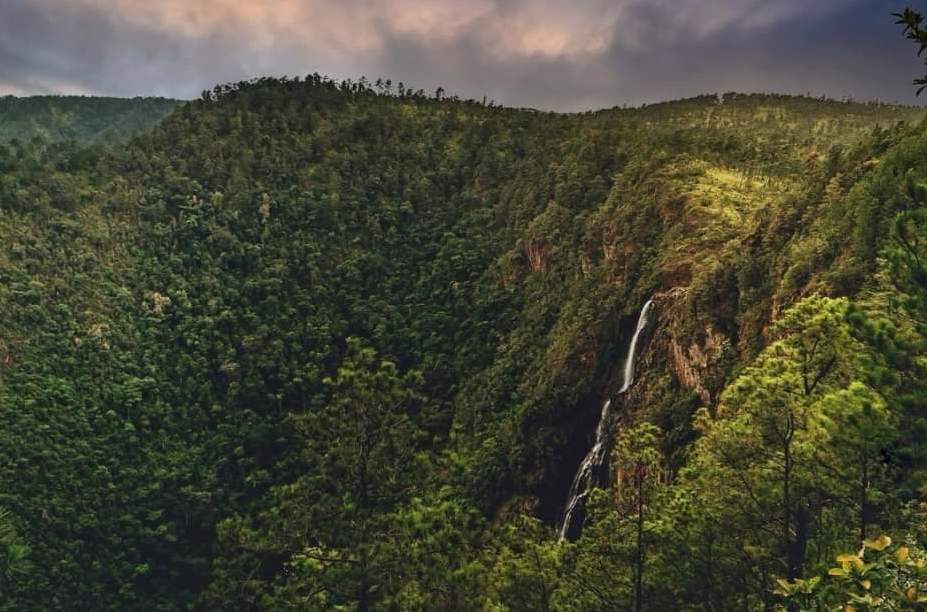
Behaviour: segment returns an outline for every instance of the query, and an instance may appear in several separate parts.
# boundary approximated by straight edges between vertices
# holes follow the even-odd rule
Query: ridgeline
[[[500,107],[382,85],[311,78],[258,80],[218,87],[196,102],[0,98],[0,278],[0,553],[0,610],[624,610],[718,610],[842,604],[867,593],[848,559],[845,578],[826,576],[836,556],[884,533],[907,540],[906,553],[884,559],[875,588],[908,597],[898,566],[921,558],[927,466],[927,140],[921,108],[765,95],[714,95],[636,108],[566,115]],[[604,401],[611,400],[605,470],[584,501],[584,519],[563,543],[557,537],[574,475],[593,444]],[[642,307],[652,298],[649,322],[629,352]],[[621,394],[628,354],[635,357],[633,383]],[[874,552],[896,555],[887,539],[869,541]]]

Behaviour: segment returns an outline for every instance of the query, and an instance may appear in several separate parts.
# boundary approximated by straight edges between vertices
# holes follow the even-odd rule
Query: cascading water
[[[559,532],[560,541],[566,540],[576,523],[581,528],[581,520],[578,520],[577,512],[584,508],[585,500],[593,489],[603,481],[602,477],[606,468],[608,444],[610,436],[610,417],[611,399],[604,403],[596,430],[595,443],[582,461],[572,482]],[[634,362],[638,340],[642,331],[646,328],[649,313],[652,307],[652,299],[646,302],[640,313],[635,331],[631,340],[625,362],[622,385],[617,394],[624,394],[633,383],[634,371]]]

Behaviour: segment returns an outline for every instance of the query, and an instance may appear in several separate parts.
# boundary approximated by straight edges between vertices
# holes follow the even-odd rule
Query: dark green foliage
[[[898,18],[896,24],[904,26],[904,34],[907,39],[915,43],[918,48],[917,55],[922,56],[927,46],[927,30],[923,26],[924,18],[920,12],[907,7],[902,13],[895,13],[894,16]],[[918,87],[917,92],[918,96],[927,86],[927,76],[914,79],[913,84]]]
[[[217,88],[175,109],[158,127],[112,149],[49,140],[109,141],[143,126],[132,107],[105,101],[84,121],[71,100],[40,101],[14,125],[55,125],[53,132],[0,146],[0,468],[0,543],[8,552],[0,581],[12,609],[172,610],[177,609],[601,609],[611,607],[724,609],[773,601],[773,573],[795,579],[865,530],[900,528],[899,504],[919,498],[924,481],[924,311],[922,183],[927,179],[927,135],[904,121],[920,118],[920,109],[775,96],[710,96],[636,109],[565,115],[510,109],[361,82],[336,83],[313,74],[305,79],[262,79]],[[657,315],[641,346],[638,381],[615,412],[625,430],[614,464],[632,476],[598,497],[587,533],[576,544],[558,545],[551,531],[604,399],[615,393],[639,307],[655,293]],[[778,424],[796,413],[805,418],[788,500],[781,479],[763,480],[783,457]],[[720,495],[733,473],[748,479],[727,496]],[[168,101],[134,101],[150,117]],[[839,348],[841,369],[831,376],[830,355]],[[792,531],[814,511],[809,534]],[[67,121],[47,123],[71,104]],[[757,513],[744,501],[759,490]],[[119,129],[97,130],[100,116]]]
[[[6,143],[10,141],[31,142],[35,139],[50,143],[72,141],[85,145],[98,143],[107,144],[126,141],[133,136],[154,127],[177,107],[182,102],[163,98],[137,98],[131,99],[69,96],[36,96],[24,98],[4,96],[0,98],[0,143]]]

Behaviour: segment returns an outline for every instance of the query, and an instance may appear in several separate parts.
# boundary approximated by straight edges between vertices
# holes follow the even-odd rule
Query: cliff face
[[[608,313],[599,319],[595,347],[596,361],[587,399],[575,408],[584,419],[573,418],[566,409],[561,413],[564,430],[580,436],[588,449],[590,427],[587,416],[597,409],[593,398],[611,398],[620,384],[620,353],[627,344],[630,321],[645,300],[654,297],[654,318],[639,359],[639,378],[615,408],[614,431],[643,420],[658,421],[677,446],[667,449],[669,456],[680,456],[686,443],[692,440],[691,417],[696,408],[716,406],[737,365],[749,362],[766,345],[769,326],[791,305],[812,294],[852,295],[862,287],[875,259],[859,237],[858,212],[850,212],[881,179],[873,178],[872,143],[863,139],[854,150],[833,149],[829,157],[810,155],[788,172],[763,170],[761,165],[744,170],[686,156],[647,166],[635,174],[627,172],[616,180],[604,205],[587,222],[584,246],[575,266],[587,282],[608,283],[592,291],[605,298],[598,303]],[[574,430],[569,423],[585,422],[585,430]],[[560,456],[575,462],[575,449]],[[874,138],[881,141],[886,135],[876,130]]]
[[[692,325],[688,320],[684,326],[679,323],[688,319],[686,295],[685,289],[678,288],[659,295],[659,302],[664,305],[660,329],[655,339],[656,345],[654,350],[661,352],[676,382],[682,389],[694,392],[705,406],[712,405],[725,381],[725,359],[730,359],[731,344],[729,336],[715,330],[711,322],[704,322],[702,329],[693,334],[690,330]]]

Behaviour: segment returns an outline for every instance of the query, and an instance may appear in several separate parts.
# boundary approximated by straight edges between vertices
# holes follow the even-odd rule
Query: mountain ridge
[[[692,554],[677,582],[661,591],[671,560],[650,570],[650,609],[703,606],[703,573],[718,571],[709,599],[749,607],[772,595],[767,582],[792,543],[754,537],[775,522],[756,523],[743,504],[711,496],[732,468],[705,446],[736,425],[756,457],[769,451],[747,417],[766,381],[744,378],[761,365],[775,365],[787,383],[800,378],[792,360],[821,329],[838,365],[808,397],[852,400],[850,382],[865,380],[904,423],[919,427],[909,400],[921,391],[902,368],[917,368],[919,330],[885,303],[917,294],[894,247],[899,223],[915,232],[927,163],[927,142],[919,109],[749,96],[702,97],[643,109],[570,115],[531,112],[419,94],[384,95],[367,86],[312,77],[306,80],[265,79],[222,86],[200,99],[180,105],[155,126],[105,150],[41,146],[2,157],[0,281],[0,455],[17,458],[0,468],[1,503],[29,549],[30,569],[12,582],[12,607],[49,610],[79,603],[105,609],[280,609],[305,601],[310,610],[340,605],[432,609],[602,608],[596,588],[627,604],[628,502],[634,496],[615,472],[606,494],[594,492],[588,528],[575,543],[557,544],[554,531],[575,471],[589,448],[602,403],[620,387],[627,348],[642,305],[653,296],[656,309],[638,351],[635,383],[614,407],[614,467],[635,453],[624,433],[655,442],[660,458],[653,558],[717,541],[721,571]],[[820,550],[838,551],[853,530],[836,520],[854,507],[801,481],[836,534]],[[893,496],[886,492],[870,529],[900,525]],[[712,531],[714,516],[692,508],[698,497],[733,529],[727,538]],[[891,489],[910,502],[920,478],[914,472]],[[775,482],[762,499],[762,517],[778,516]],[[541,603],[534,579],[557,585]],[[758,555],[744,564],[741,539]],[[879,366],[853,365],[853,351]],[[789,500],[790,519],[806,509]]]
[[[121,142],[138,133],[152,128],[181,102],[159,97],[145,97],[123,98],[99,96],[65,96],[44,95],[23,97],[9,96],[0,96],[0,142],[16,139],[27,141],[37,136],[51,142],[74,140],[84,144]]]

